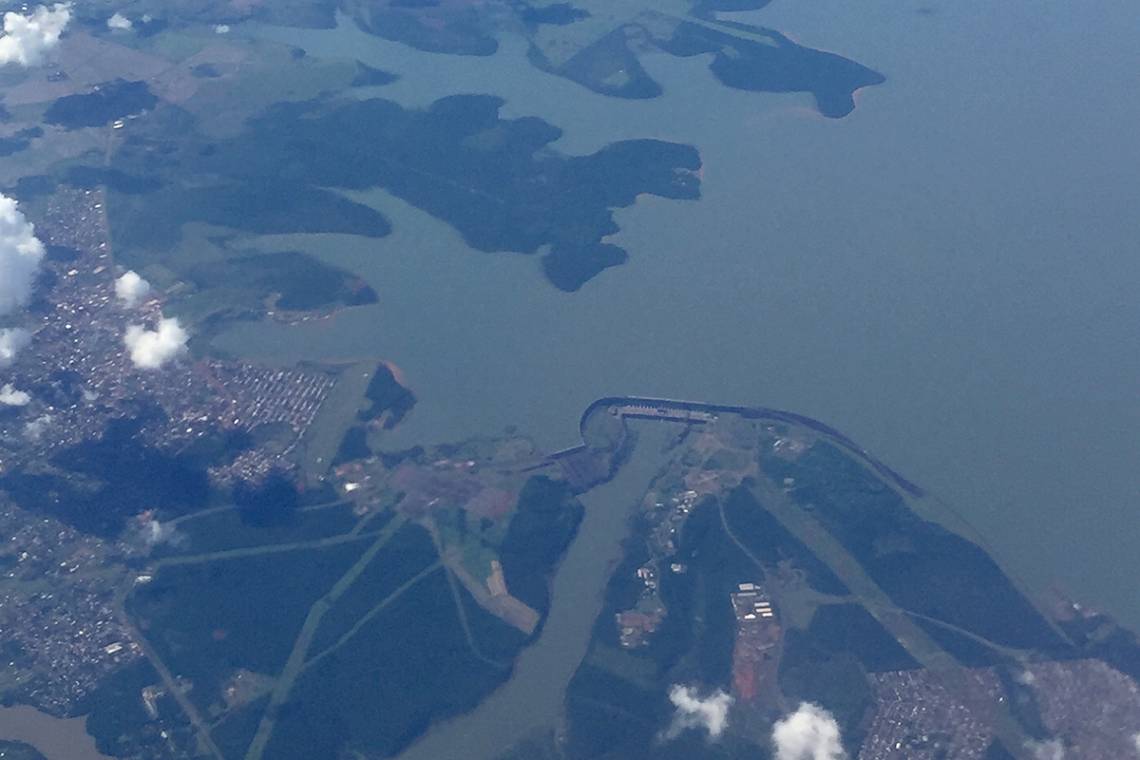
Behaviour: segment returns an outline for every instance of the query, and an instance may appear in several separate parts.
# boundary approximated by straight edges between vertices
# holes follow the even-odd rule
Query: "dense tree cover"
[[[490,96],[460,95],[441,99],[424,109],[412,109],[380,98],[281,102],[249,121],[245,132],[217,143],[200,134],[192,117],[166,106],[160,120],[166,134],[175,128],[183,138],[170,144],[141,134],[127,141],[116,154],[114,168],[126,175],[163,184],[143,199],[122,196],[111,208],[120,244],[137,249],[160,249],[176,243],[179,223],[153,225],[155,217],[180,222],[198,221],[256,233],[339,232],[375,236],[387,235],[391,227],[380,213],[327,188],[366,189],[380,187],[450,224],[477,250],[534,253],[545,248],[544,267],[552,284],[573,291],[603,269],[625,261],[625,251],[602,240],[617,231],[612,209],[631,205],[642,192],[683,200],[699,196],[699,156],[693,147],[655,140],[629,140],[609,145],[590,155],[568,157],[548,147],[561,133],[556,127],[536,118],[504,119],[498,114],[503,101]]]
[[[44,113],[44,121],[49,124],[59,125],[69,129],[104,126],[117,119],[155,107],[158,101],[145,82],[118,79],[98,85],[92,92],[65,96],[53,102]]]
[[[819,442],[795,462],[769,456],[764,462],[765,471],[775,479],[794,478],[795,485],[791,494],[796,503],[810,509],[899,607],[961,628],[1002,645],[1055,651],[1065,648],[1061,640],[988,554],[975,544],[914,513],[899,494],[868,469],[831,443]],[[933,637],[947,636],[924,624]]]
[[[103,435],[67,448],[52,456],[53,471],[34,473],[13,470],[0,478],[0,486],[22,507],[50,515],[82,531],[108,537],[118,535],[130,517],[149,509],[159,508],[167,514],[183,513],[206,504],[211,495],[207,469],[211,464],[229,460],[240,448],[242,439],[233,439],[234,446],[211,446],[209,441],[176,454],[147,444],[139,434],[143,425],[161,417],[160,410],[147,408],[136,416],[109,421]]]
[[[251,525],[262,527],[287,524],[293,518],[300,501],[297,485],[289,475],[280,471],[274,471],[263,480],[258,482],[240,481],[233,486],[232,495],[233,501],[240,511],[243,521]]]
[[[921,667],[885,628],[861,605],[853,603],[840,605],[827,605],[818,609],[813,616],[807,634],[820,649],[832,653],[848,652],[857,658],[863,668],[870,672],[914,669]]]
[[[381,362],[377,367],[366,390],[365,397],[370,403],[368,408],[359,412],[357,416],[360,421],[374,420],[387,413],[386,428],[392,428],[409,413],[416,403],[416,397],[414,393],[399,383],[391,369],[386,363]]]
[[[553,480],[545,476],[534,476],[526,482],[520,492],[516,511],[512,517],[504,541],[498,549],[507,585],[514,596],[544,615],[549,608],[549,583],[555,567],[576,534],[584,509],[565,482]]]
[[[849,594],[849,590],[831,570],[764,508],[749,488],[741,486],[729,494],[724,503],[725,514],[731,528],[748,549],[770,569],[774,569],[779,562],[786,560],[805,573],[808,583],[822,593],[837,595]]]

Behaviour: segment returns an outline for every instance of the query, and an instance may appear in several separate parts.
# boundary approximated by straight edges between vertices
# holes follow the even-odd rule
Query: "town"
[[[44,212],[35,218],[36,233],[47,249],[34,295],[20,326],[31,334],[26,346],[4,363],[3,385],[8,392],[0,402],[0,477],[51,471],[54,457],[102,436],[111,421],[133,417],[150,408],[137,433],[140,443],[175,455],[205,436],[271,430],[276,433],[209,470],[212,484],[222,488],[239,481],[258,481],[272,471],[294,468],[296,448],[337,380],[335,370],[315,367],[271,367],[221,359],[185,357],[156,368],[135,367],[123,339],[129,324],[153,324],[162,317],[162,295],[154,294],[128,308],[116,294],[115,281],[122,273],[114,262],[107,231],[103,194],[98,190],[60,187],[46,202]],[[145,535],[134,529],[119,537],[100,537],[76,530],[55,517],[30,513],[0,492],[0,629],[4,630],[5,689],[37,707],[59,715],[67,712],[106,674],[141,656],[117,608],[116,591],[127,576],[123,563],[148,550]]]
[[[987,759],[997,748],[1007,749],[1012,757],[1124,757],[1134,750],[1134,737],[1116,727],[1140,724],[1140,687],[1133,678],[1097,659],[1032,660],[1040,655],[1021,653],[1021,664],[998,667],[970,667],[940,653],[927,651],[908,670],[859,670],[868,687],[859,722],[864,733],[853,757],[863,760]],[[668,462],[661,468],[641,503],[638,532],[649,555],[626,580],[638,591],[635,604],[612,613],[618,644],[632,654],[652,646],[669,616],[686,612],[671,609],[661,588],[671,576],[695,571],[677,556],[684,553],[686,528],[697,509],[719,509],[728,540],[737,541],[723,504],[730,491],[745,484],[805,542],[818,546],[821,558],[837,551],[832,541],[820,539],[824,530],[810,505],[799,507],[788,497],[799,485],[794,477],[774,477],[752,466],[753,461],[795,461],[806,455],[817,438],[810,426],[787,425],[776,415],[750,423],[733,408],[673,401],[604,399],[593,408],[593,416],[652,421],[677,426]],[[738,577],[729,595],[733,619],[732,672],[727,684],[704,684],[705,688],[725,688],[744,735],[761,736],[755,728],[793,710],[796,705],[780,677],[790,628],[801,639],[822,604],[849,606],[853,597],[827,594],[805,587],[802,571],[783,561],[758,569],[755,577]],[[888,623],[904,611],[885,611],[869,605],[872,617]],[[887,479],[894,474],[867,456],[865,466]],[[873,586],[852,579],[851,583],[879,595]],[[896,639],[906,648],[916,647],[904,634]],[[908,483],[898,478],[897,488],[909,494]],[[844,580],[852,569],[840,559]],[[591,424],[590,411],[583,417],[583,430]],[[730,623],[705,619],[704,626]],[[781,601],[789,608],[787,621],[781,611]],[[1070,614],[1080,614],[1080,605],[1071,605]]]

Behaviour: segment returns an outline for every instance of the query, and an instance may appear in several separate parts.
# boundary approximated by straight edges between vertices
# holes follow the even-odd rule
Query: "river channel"
[[[552,606],[541,637],[519,657],[510,680],[473,711],[432,728],[427,735],[399,756],[399,760],[477,760],[495,757],[535,732],[556,728],[561,715],[566,685],[586,652],[593,624],[602,606],[602,593],[611,571],[621,555],[620,545],[633,510],[664,460],[661,449],[677,432],[677,426],[669,423],[633,422],[630,427],[639,437],[633,453],[614,479],[580,497],[587,509],[578,534],[558,570],[553,585]]]
[[[111,760],[98,751],[94,740],[85,730],[85,718],[57,718],[25,705],[0,708],[0,739],[23,742],[32,746],[49,760]]]

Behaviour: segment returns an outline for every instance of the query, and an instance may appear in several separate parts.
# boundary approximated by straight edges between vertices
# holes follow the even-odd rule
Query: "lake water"
[[[977,527],[1009,569],[1039,588],[1051,583],[1140,626],[1134,579],[1140,572],[1138,351],[1140,198],[1140,100],[1134,96],[1140,53],[1134,39],[1140,5],[1110,0],[1094,7],[1022,0],[901,5],[893,0],[781,2],[742,18],[781,30],[806,45],[833,50],[887,74],[887,84],[861,92],[859,108],[845,120],[813,116],[808,96],[743,93],[718,85],[702,60],[649,56],[645,65],[666,91],[650,102],[611,100],[531,69],[516,43],[485,59],[429,55],[343,27],[334,31],[259,29],[256,33],[302,46],[315,56],[352,56],[403,77],[378,93],[412,106],[460,91],[498,94],[506,99],[505,115],[538,115],[566,130],[557,147],[578,154],[622,138],[655,137],[695,144],[704,158],[702,201],[681,203],[646,197],[617,216],[630,264],[601,274],[576,294],[560,293],[543,281],[537,257],[472,252],[448,226],[381,192],[368,198],[393,221],[395,233],[382,241],[323,236],[264,239],[261,245],[306,250],[360,273],[378,291],[381,302],[318,324],[240,324],[216,340],[221,348],[271,359],[387,357],[400,365],[421,400],[390,445],[455,439],[516,424],[552,447],[574,442],[579,412],[597,395],[629,393],[759,404],[796,410],[831,423],[951,505]]]

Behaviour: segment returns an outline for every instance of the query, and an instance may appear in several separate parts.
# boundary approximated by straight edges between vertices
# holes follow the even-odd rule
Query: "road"
[[[310,646],[324,616],[336,602],[352,585],[371,561],[405,523],[405,518],[398,516],[390,521],[380,533],[376,540],[341,577],[326,594],[316,601],[311,607],[284,667],[270,695],[270,700],[253,740],[246,754],[246,760],[260,760],[274,730],[277,711],[287,701],[296,680],[303,670]]]
[[[168,693],[172,696],[185,714],[193,727],[201,749],[218,760],[224,760],[224,756],[211,737],[208,725],[192,702],[188,699],[158,653],[131,619],[126,610],[125,601],[134,585],[134,576],[132,575],[123,581],[116,595],[114,606],[117,615],[122,623],[156,671]]]

